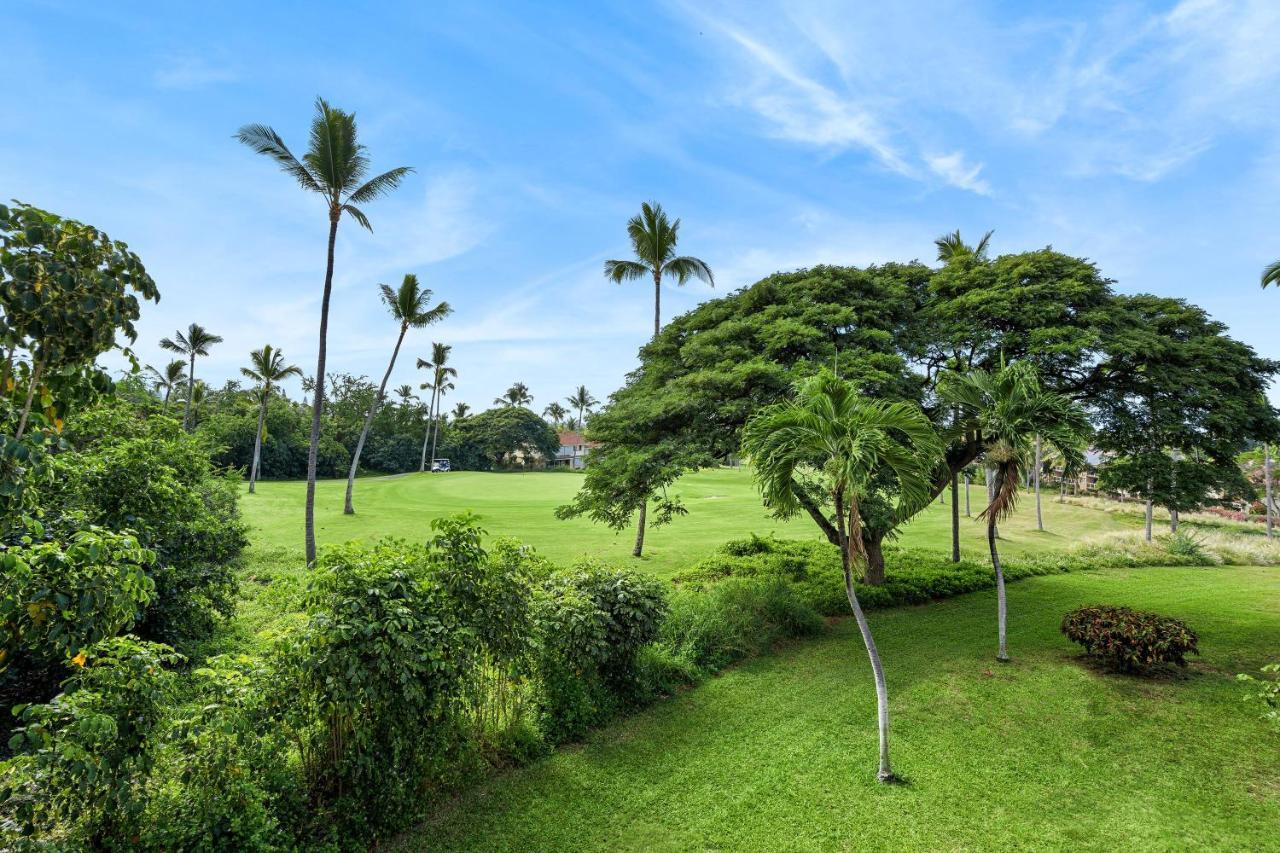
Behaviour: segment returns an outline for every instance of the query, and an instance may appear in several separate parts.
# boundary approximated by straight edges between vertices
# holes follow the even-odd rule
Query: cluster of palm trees
[[[915,403],[875,400],[860,395],[856,387],[825,370],[798,385],[793,399],[761,409],[746,425],[742,446],[754,462],[756,479],[766,506],[782,517],[796,515],[809,497],[814,483],[821,483],[832,511],[843,566],[846,594],[870,660],[876,687],[880,744],[878,777],[887,783],[895,779],[890,761],[888,697],[883,668],[870,627],[857,597],[855,578],[866,565],[859,508],[866,501],[883,495],[886,475],[893,481],[894,518],[907,520],[934,498],[947,441],[982,446],[984,463],[994,470],[994,490],[983,513],[997,591],[997,660],[1009,661],[1006,636],[1007,602],[995,527],[1014,510],[1021,474],[1035,457],[1037,443],[1052,445],[1070,464],[1080,460],[1089,425],[1083,411],[1067,398],[1044,387],[1031,364],[1017,363],[992,370],[950,371],[938,381],[938,397],[951,411],[952,423],[941,431]]]

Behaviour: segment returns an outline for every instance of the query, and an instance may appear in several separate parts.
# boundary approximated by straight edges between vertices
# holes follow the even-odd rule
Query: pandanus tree
[[[433,445],[432,438],[437,421],[438,409],[443,388],[450,378],[458,376],[456,369],[448,366],[448,360],[453,346],[433,341],[432,348],[432,360],[417,359],[417,369],[427,369],[431,371],[431,379],[420,386],[423,390],[431,390],[431,394],[428,410],[428,417],[422,450],[420,471],[427,471],[427,451]]]
[[[261,448],[265,437],[265,420],[270,396],[273,388],[286,378],[303,376],[301,369],[295,365],[286,365],[281,351],[268,344],[261,349],[250,352],[251,366],[241,368],[241,374],[259,384],[259,412],[248,489],[251,494],[255,492],[255,485],[260,473]]]
[[[176,359],[169,362],[162,371],[149,364],[146,369],[151,375],[153,388],[158,392],[163,392],[162,412],[167,412],[172,394],[186,381],[186,363],[182,360]]]
[[[763,408],[745,424],[742,450],[754,463],[754,476],[766,506],[780,519],[797,515],[805,505],[820,501],[829,511],[838,536],[847,598],[869,657],[875,683],[879,737],[879,781],[895,781],[890,759],[888,694],[882,663],[867,619],[857,596],[855,578],[866,565],[859,508],[867,501],[888,502],[904,518],[931,502],[931,478],[943,450],[933,424],[915,403],[874,400],[860,395],[854,385],[825,370],[798,384],[794,399]]]
[[[187,391],[183,422],[184,428],[189,430],[193,428],[191,421],[192,403],[196,396],[194,389],[195,385],[195,363],[197,356],[207,356],[211,347],[223,341],[221,337],[211,333],[198,324],[192,322],[185,333],[180,330],[176,332],[174,338],[162,338],[159,344],[162,348],[186,356],[189,364],[187,372]]]
[[[369,178],[369,162],[365,146],[359,143],[355,115],[333,107],[322,98],[317,98],[311,127],[307,152],[300,158],[295,157],[278,133],[266,124],[251,124],[241,127],[235,137],[261,155],[269,157],[304,190],[320,196],[326,205],[329,225],[325,274],[322,293],[311,429],[308,455],[305,509],[305,543],[307,564],[313,566],[316,556],[314,509],[316,474],[326,371],[327,335],[334,266],[335,243],[339,223],[344,213],[367,230],[372,230],[369,220],[359,206],[392,192],[412,169],[408,167],[398,167]]]
[[[543,413],[544,417],[548,418],[555,427],[561,425],[568,414],[568,410],[558,403],[554,401],[545,407]]]
[[[453,311],[446,301],[431,306],[432,290],[421,288],[416,275],[406,273],[400,286],[396,290],[385,284],[379,285],[382,300],[398,325],[398,333],[391,357],[375,397],[366,414],[351,462],[345,494],[344,514],[354,514],[353,497],[354,483],[363,449],[374,418],[384,399],[386,387],[394,367],[405,336],[410,328],[421,328],[438,322]]]
[[[576,427],[580,429],[585,424],[584,415],[597,404],[597,400],[593,397],[584,385],[580,385],[573,394],[566,399],[570,406],[578,411]]]
[[[494,399],[494,404],[500,406],[528,406],[532,404],[534,399],[526,384],[522,382],[516,382],[505,391],[503,395]]]
[[[1015,511],[1022,474],[1034,458],[1037,439],[1055,449],[1064,461],[1066,470],[1073,470],[1083,463],[1083,447],[1089,433],[1089,423],[1083,410],[1067,397],[1044,388],[1034,366],[1027,362],[1019,362],[991,371],[974,370],[967,373],[948,373],[940,377],[937,390],[940,399],[958,410],[965,426],[985,448],[984,457],[994,476],[988,506],[979,514],[986,522],[989,549],[996,580],[998,617],[998,660],[1008,662],[1006,633],[1007,611],[1005,584],[997,546],[997,524]]]

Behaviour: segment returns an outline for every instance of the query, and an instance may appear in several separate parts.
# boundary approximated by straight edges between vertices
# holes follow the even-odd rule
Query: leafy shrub
[[[152,778],[140,845],[156,850],[248,850],[284,848],[303,827],[300,817],[307,811],[304,780],[289,759],[290,747],[281,728],[273,724],[264,689],[272,675],[261,660],[245,656],[218,656],[192,672],[192,696],[187,706],[176,711],[167,728],[164,745]]]
[[[677,657],[703,672],[715,672],[735,661],[765,651],[778,639],[813,635],[822,630],[824,624],[818,613],[801,599],[794,587],[780,578],[748,578],[730,578],[705,590],[682,590],[672,597],[670,610],[661,628],[661,643]]]
[[[1065,616],[1060,629],[1066,636],[1083,647],[1087,655],[1117,671],[1141,673],[1163,664],[1171,663],[1185,668],[1187,654],[1198,654],[1198,636],[1181,621],[1157,614],[1116,606],[1090,606],[1076,609]]]
[[[135,531],[142,545],[156,552],[157,559],[147,568],[156,590],[136,631],[142,636],[177,643],[209,635],[217,615],[230,615],[237,586],[231,564],[246,544],[246,530],[239,514],[235,483],[215,473],[200,442],[183,431],[175,421],[165,417],[139,418],[117,406],[101,406],[75,417],[67,430],[75,449],[54,458],[59,484],[46,495],[47,511],[58,520],[51,527],[60,536],[86,522],[112,529]]]
[[[590,727],[604,720],[616,710],[616,705],[599,676],[599,664],[608,654],[604,617],[591,597],[571,583],[552,577],[539,589],[535,614],[539,642],[537,662],[540,726],[549,743],[560,743],[579,737]]]
[[[154,760],[156,743],[153,734],[165,704],[172,696],[172,677],[166,668],[182,660],[169,647],[140,641],[130,635],[104,639],[76,657],[64,691],[48,703],[15,707],[20,724],[8,745],[16,755],[0,770],[0,809],[4,830],[23,838],[34,836],[95,849],[135,837],[145,802],[145,780]]]
[[[398,543],[381,543],[369,549],[351,545],[326,549],[318,560],[305,601],[309,618],[305,629],[279,649],[275,685],[286,722],[302,742],[302,757],[312,800],[321,807],[320,820],[331,821],[348,837],[375,837],[420,813],[423,786],[438,778],[461,741],[459,723],[466,670],[475,645],[446,589],[430,576],[427,549]]]
[[[1239,674],[1236,679],[1256,686],[1256,691],[1246,695],[1246,700],[1260,702],[1263,708],[1262,716],[1280,731],[1280,662],[1262,666],[1263,678],[1256,678],[1248,674]],[[1275,677],[1266,677],[1273,674]]]

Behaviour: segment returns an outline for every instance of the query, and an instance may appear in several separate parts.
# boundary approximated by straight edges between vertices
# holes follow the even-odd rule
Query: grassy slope
[[[317,537],[320,544],[391,535],[420,542],[428,537],[431,518],[468,509],[480,515],[487,530],[494,535],[515,536],[556,561],[567,562],[587,554],[620,563],[633,563],[634,528],[620,534],[583,518],[564,522],[553,517],[554,507],[568,502],[581,484],[581,474],[455,472],[445,475],[421,475],[359,480],[356,485],[357,516],[342,515],[343,481],[320,482],[317,494]],[[726,540],[772,532],[784,538],[815,538],[818,534],[808,517],[782,523],[766,515],[746,469],[719,469],[683,478],[676,489],[690,510],[689,516],[648,532],[642,567],[665,578],[705,556]],[[1002,551],[1012,556],[1031,550],[1062,546],[1095,533],[1132,527],[1136,522],[1088,509],[1055,503],[1053,494],[1044,496],[1047,533],[1035,532],[1031,500],[1026,500],[1019,515],[1002,526]],[[255,552],[273,559],[301,554],[304,484],[297,482],[261,482],[256,495],[243,497],[242,508],[251,524]],[[936,503],[904,529],[904,544],[949,549],[949,508]],[[982,524],[975,519],[962,519],[963,546],[978,557],[987,553]],[[971,500],[974,515],[984,504],[985,488],[973,486]]]
[[[972,849],[976,848],[1275,849],[1280,821],[1280,758],[1275,737],[1243,702],[1233,673],[1260,666],[1280,648],[1280,570],[1214,568],[1118,570],[1030,579],[1010,587],[1012,665],[994,664],[994,595],[985,592],[927,606],[878,612],[871,618],[887,667],[893,714],[895,767],[911,779],[907,787],[887,788],[874,783],[874,698],[869,667],[853,626],[847,619],[828,636],[744,665],[683,695],[596,733],[586,744],[493,780],[443,810],[439,819],[403,840],[407,848],[490,849]],[[1082,665],[1056,628],[1062,612],[1075,605],[1100,601],[1128,604],[1181,616],[1200,632],[1204,656],[1185,676],[1152,681],[1100,674]]]

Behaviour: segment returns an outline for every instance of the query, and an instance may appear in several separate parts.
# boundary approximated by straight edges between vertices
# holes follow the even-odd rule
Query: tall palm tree
[[[527,386],[522,382],[514,382],[503,395],[494,399],[494,405],[511,407],[518,406],[527,406],[532,404],[534,399]]]
[[[398,324],[399,332],[390,360],[375,397],[366,415],[352,459],[346,489],[344,514],[354,514],[353,493],[355,479],[364,445],[374,417],[383,400],[387,383],[395,365],[401,346],[409,328],[421,328],[440,321],[453,310],[448,303],[443,301],[431,307],[432,290],[421,288],[415,274],[406,274],[397,290],[383,284],[379,285],[382,300]]]
[[[654,338],[658,335],[660,328],[660,304],[661,282],[664,277],[673,278],[680,287],[691,278],[702,280],[714,287],[714,278],[710,267],[701,259],[690,256],[675,256],[680,220],[670,221],[661,206],[655,202],[644,202],[640,214],[629,220],[627,229],[637,260],[606,260],[604,267],[604,275],[615,283],[651,277],[655,286],[654,321]]]
[[[585,385],[580,385],[574,393],[566,399],[570,406],[576,409],[578,413],[576,428],[580,428],[584,423],[584,412],[586,412],[596,405],[597,401],[586,388]]]
[[[207,400],[209,395],[209,386],[202,380],[197,380],[189,390],[186,401],[190,408],[192,429],[198,426],[201,408]]]
[[[905,516],[931,502],[931,474],[943,448],[932,424],[918,406],[910,403],[873,400],[861,396],[853,385],[824,370],[798,385],[794,400],[768,406],[757,413],[744,428],[743,450],[754,462],[754,476],[766,506],[783,519],[797,514],[813,482],[819,482],[834,511],[834,525],[838,532],[846,594],[868,654],[875,680],[879,731],[879,780],[886,783],[894,780],[889,751],[889,715],[887,691],[881,659],[855,589],[855,572],[865,569],[866,557],[861,530],[860,504],[877,491],[886,476],[893,476],[898,513]]]
[[[1036,436],[1060,453],[1068,471],[1083,463],[1082,449],[1090,428],[1083,410],[1068,398],[1043,387],[1036,369],[1030,363],[1018,362],[989,372],[977,370],[966,373],[945,373],[938,382],[938,394],[942,400],[958,409],[984,444],[986,461],[993,475],[990,503],[980,515],[986,519],[988,543],[997,585],[998,617],[998,660],[1007,662],[1005,585],[997,547],[996,523],[1008,517],[1015,509],[1021,473],[1031,460]]]
[[[558,403],[553,401],[545,407],[543,413],[544,417],[548,417],[554,426],[560,426],[565,418],[568,414],[568,410]]]
[[[457,421],[467,417],[471,408],[466,402],[460,402],[456,404],[451,413],[451,417],[453,421]]]
[[[446,366],[452,347],[443,343],[432,342],[432,360],[417,359],[417,368],[432,370],[431,379],[419,387],[432,392],[428,409],[428,417],[422,450],[420,471],[426,471],[427,454],[435,423],[442,381],[457,375],[456,369]]]
[[[167,337],[161,339],[160,346],[164,349],[184,355],[189,361],[187,398],[184,413],[183,425],[185,429],[192,430],[191,417],[191,406],[194,395],[195,371],[195,361],[197,356],[207,356],[212,346],[223,341],[221,337],[211,333],[198,324],[192,322],[185,333],[178,329],[173,339]]]
[[[170,361],[162,371],[148,364],[146,370],[153,376],[153,387],[157,392],[164,391],[163,398],[162,411],[167,413],[172,393],[179,388],[186,379],[186,363],[180,359]]]
[[[271,158],[305,190],[321,196],[327,208],[329,226],[325,275],[322,294],[311,430],[308,456],[305,510],[305,541],[307,565],[313,565],[316,557],[314,506],[316,473],[326,370],[327,329],[334,267],[334,253],[338,224],[344,212],[367,230],[372,230],[369,221],[359,206],[392,192],[412,169],[408,167],[398,167],[368,179],[369,163],[365,146],[359,143],[355,115],[333,107],[322,98],[317,98],[307,151],[300,159],[296,158],[276,131],[264,124],[249,124],[240,128],[235,137],[258,153]]]
[[[248,488],[249,493],[254,493],[256,481],[259,475],[261,446],[264,438],[265,418],[272,388],[284,379],[295,376],[302,377],[302,370],[295,365],[285,365],[283,355],[281,351],[268,344],[261,349],[250,352],[251,367],[241,367],[241,373],[246,377],[259,383],[260,387],[260,407]]]
[[[403,384],[395,389],[393,393],[400,398],[401,406],[407,409],[411,406],[413,402],[417,400],[413,387],[409,384]]]

